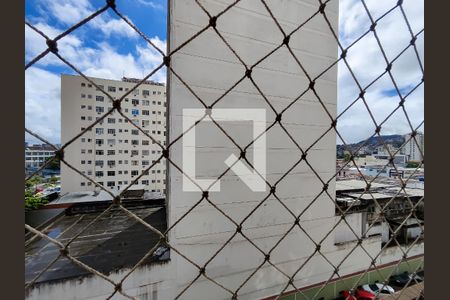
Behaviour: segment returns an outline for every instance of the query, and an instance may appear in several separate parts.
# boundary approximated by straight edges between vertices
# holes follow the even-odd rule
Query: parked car
[[[357,289],[352,293],[349,291],[341,291],[340,293],[340,297],[335,300],[372,300],[376,299],[375,294],[372,293],[361,289]]]
[[[423,281],[422,277],[416,274],[415,275],[407,273],[406,271],[400,274],[391,276],[389,279],[389,284],[396,287],[402,288],[407,286],[408,285],[412,285]]]
[[[366,284],[359,287],[358,288],[372,293],[376,295],[376,296],[380,296],[389,295],[395,293],[395,291],[392,287],[388,285],[384,285],[379,283],[375,283],[373,284]]]
[[[340,296],[339,297],[334,299],[335,300],[357,300],[357,298],[355,296],[351,295],[349,291],[341,291],[339,292]]]

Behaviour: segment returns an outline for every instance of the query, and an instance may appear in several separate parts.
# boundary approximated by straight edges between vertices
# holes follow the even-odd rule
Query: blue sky
[[[58,44],[60,54],[89,76],[115,79],[119,79],[123,76],[142,78],[161,62],[161,55],[150,46],[110,10],[104,13],[62,39]],[[48,55],[26,71],[25,110],[26,126],[53,142],[58,143],[60,138],[60,73],[75,73],[52,55]],[[25,16],[27,20],[52,38],[103,6],[106,1],[96,0],[34,0],[26,2]],[[116,4],[120,12],[128,18],[161,49],[165,51],[167,36],[167,0],[117,0]],[[368,83],[381,73],[385,67],[384,62],[373,35],[369,35],[356,44],[348,53],[348,62],[363,85]],[[390,60],[409,43],[410,37],[406,24],[398,8],[380,21],[377,27],[381,41]],[[343,46],[348,45],[371,25],[360,0],[341,0],[339,34]],[[368,137],[373,133],[374,125],[368,121],[368,114],[362,103],[358,103],[345,113],[337,124],[347,142],[356,142]],[[386,75],[366,92],[367,101],[377,121],[383,120],[396,106],[399,100],[391,81]],[[406,93],[421,80],[422,75],[414,52],[410,48],[394,65],[392,71],[402,93]],[[338,111],[342,111],[359,93],[347,69],[343,64],[339,64],[338,87]],[[405,0],[403,5],[414,34],[423,28],[423,1]],[[47,48],[44,39],[25,26],[25,63]],[[423,85],[411,95],[405,105],[415,126],[423,120]],[[407,133],[410,129],[403,114],[398,113],[383,127],[382,134]],[[395,5],[398,1],[386,0],[365,0],[375,19]],[[166,74],[163,69],[150,79],[163,82],[166,80]],[[423,33],[416,43],[423,61]],[[26,137],[26,141],[37,142],[32,138]]]

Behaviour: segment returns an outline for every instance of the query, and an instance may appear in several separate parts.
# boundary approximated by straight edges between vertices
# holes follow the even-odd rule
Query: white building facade
[[[148,81],[143,84],[129,94],[121,103],[121,110],[133,123],[142,128],[143,132],[136,128],[116,111],[106,117],[92,128],[77,139],[65,149],[65,158],[72,166],[113,192],[125,189],[137,177],[154,163],[162,154],[161,147],[144,134],[144,131],[163,146],[166,141],[165,127],[166,123],[166,90],[165,85]],[[61,75],[61,138],[63,144],[70,140],[110,110],[113,103],[104,93],[80,76]],[[161,160],[129,189],[143,189],[155,192],[165,193],[165,162]],[[62,193],[96,189],[95,185],[62,163],[61,167]],[[139,80],[124,78],[120,81],[94,78],[89,78],[116,99],[132,89]]]
[[[32,169],[41,167],[45,162],[48,159],[53,156],[54,156],[54,150],[51,146],[44,144],[40,145],[27,145],[25,148],[25,167],[26,169],[31,168],[33,168]]]
[[[409,141],[405,144],[404,148],[405,150],[405,155],[407,155],[408,156],[410,161],[420,161],[423,159],[422,154],[424,154],[424,134],[419,132],[416,133],[415,140],[412,137],[410,140],[411,134],[404,135],[405,141]]]

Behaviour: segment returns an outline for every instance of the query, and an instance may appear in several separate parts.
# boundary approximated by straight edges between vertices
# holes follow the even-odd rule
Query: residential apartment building
[[[147,81],[136,89],[132,88],[141,80],[123,77],[121,81],[95,78],[89,78],[102,89],[97,88],[80,76],[61,75],[61,138],[63,144],[70,140],[109,111],[114,103],[100,90],[103,89],[117,100],[125,93],[132,91],[121,103],[121,111],[130,121],[114,111],[77,139],[65,150],[65,158],[72,166],[108,189],[116,192],[124,189],[136,179],[141,173],[146,172],[134,185],[131,189],[143,189],[155,192],[165,193],[165,163],[163,159],[149,170],[145,171],[162,155],[162,149],[156,142],[165,145],[166,141],[165,127],[166,123],[166,89],[164,84]],[[61,171],[62,193],[95,189],[95,185],[62,163]],[[140,127],[143,132],[133,126],[131,122]],[[155,141],[150,138],[146,134],[152,137]]]
[[[415,141],[414,138],[410,138],[410,134],[405,135],[404,137],[407,142],[404,147],[405,149],[405,155],[407,155],[408,156],[410,161],[421,161],[423,158],[421,152],[424,154],[424,134],[419,132],[418,132],[415,137]],[[420,151],[419,149],[420,146]]]
[[[54,155],[54,148],[47,144],[38,145],[40,144],[34,145],[28,145],[26,142],[25,147],[25,168],[28,169],[36,169],[42,166],[46,160]]]

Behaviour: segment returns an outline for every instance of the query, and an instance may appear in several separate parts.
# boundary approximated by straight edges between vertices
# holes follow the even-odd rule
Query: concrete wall
[[[362,236],[363,228],[363,219],[362,217],[363,213],[352,213],[347,215],[346,214],[346,219],[347,223],[343,222],[343,221],[339,223],[335,230],[335,244],[350,242],[348,241],[353,241],[357,240]],[[337,218],[338,221],[341,218]]]
[[[169,112],[170,140],[182,135],[183,109],[192,108],[204,109],[197,96],[209,106],[244,75],[246,69],[220,39],[213,29],[209,28],[175,54],[171,61],[173,69],[192,89],[196,97],[175,76],[169,77]],[[249,67],[283,42],[283,35],[260,1],[242,1],[217,19],[217,28],[226,40]],[[170,236],[171,242],[185,255],[200,265],[204,265],[236,231],[236,226],[211,205],[204,201],[173,229]],[[252,77],[277,111],[281,111],[308,87],[309,81],[286,48],[282,47],[252,70]],[[234,292],[264,260],[264,256],[238,233],[207,266],[206,274]],[[289,45],[312,77],[317,75],[336,60],[337,46],[328,27],[321,17],[316,17],[292,37]],[[239,157],[239,151],[212,122],[202,122],[196,129],[196,145],[189,150],[196,153],[196,178],[216,179],[228,166],[223,161],[232,153]],[[331,121],[313,94],[309,91],[283,115],[282,122],[302,148],[307,148],[328,129]],[[271,196],[243,225],[243,232],[265,252],[269,251],[292,225],[294,219],[275,197]],[[233,171],[229,171],[221,178],[220,191],[210,192],[210,199],[227,215],[239,224],[270,192],[255,192],[249,189]],[[322,184],[303,162],[295,168],[277,186],[277,194],[282,202],[297,215],[322,191]],[[266,134],[266,180],[274,184],[300,158],[301,153],[277,124]],[[170,49],[176,48],[209,23],[208,17],[193,0],[171,1],[170,20]],[[271,254],[271,261],[290,275],[314,252],[315,246],[301,230],[296,227]],[[267,128],[277,117],[249,79],[244,79],[213,108],[266,109]],[[334,204],[326,195],[321,195],[303,216],[301,226],[318,242],[335,225]],[[278,293],[288,280],[266,263],[238,292],[239,299],[254,299]],[[183,175],[174,167],[169,165],[169,227],[202,197],[201,192],[183,192]],[[289,32],[319,9],[315,1],[289,1],[267,3],[285,31]],[[335,134],[330,132],[310,150],[308,157],[320,176],[329,179],[335,171]],[[296,284],[306,285],[325,280],[331,275],[331,267],[320,257],[315,255],[296,279]],[[336,115],[336,67],[317,80],[316,87],[332,116]],[[200,299],[206,294],[212,299],[230,298],[230,294],[201,276],[181,298]],[[247,122],[221,122],[222,126],[242,148],[252,140],[252,125]],[[174,254],[177,273],[178,293],[199,273],[189,262]],[[209,0],[200,2],[214,16],[233,2]],[[171,147],[171,159],[180,166],[183,162],[181,139]],[[338,17],[338,1],[327,4],[327,13],[336,31]],[[323,241],[322,248],[334,247],[334,238]],[[330,185],[330,193],[334,195],[334,180]]]

